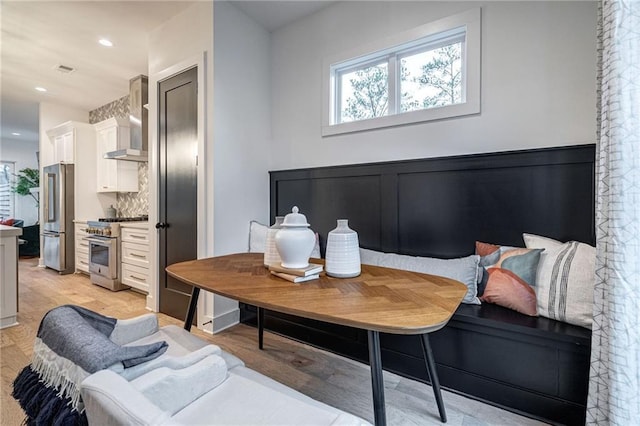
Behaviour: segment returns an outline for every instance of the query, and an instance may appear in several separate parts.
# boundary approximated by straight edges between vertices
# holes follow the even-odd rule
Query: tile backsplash
[[[116,208],[119,216],[124,217],[147,215],[149,210],[149,197],[148,162],[138,162],[139,190],[137,193],[117,193]],[[129,106],[129,95],[128,95],[89,112],[89,123],[94,124],[113,117],[129,118]]]
[[[128,118],[130,113],[129,102],[129,94],[123,97],[89,112],[89,123],[94,124],[113,117]]]

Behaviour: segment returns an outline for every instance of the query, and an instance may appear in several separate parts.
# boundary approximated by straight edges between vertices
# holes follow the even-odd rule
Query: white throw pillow
[[[209,355],[195,364],[182,368],[175,369],[166,367],[161,367],[151,371],[131,381],[132,386],[139,391],[156,406],[172,415],[184,408],[200,397],[225,381],[228,375],[227,366],[223,358],[217,355]]]
[[[389,253],[384,253],[361,248],[360,251],[361,263],[376,266],[386,267],[440,276],[453,279],[461,282],[467,286],[467,293],[461,303],[474,304],[481,304],[477,296],[477,281],[478,267],[480,256],[476,255],[471,255],[463,258],[451,259],[443,259],[424,257],[419,257]]]
[[[250,221],[249,240],[249,252],[253,253],[260,252],[264,253],[266,246],[266,242],[268,226],[262,224],[256,221]]]
[[[523,237],[526,247],[543,249],[538,266],[535,286],[537,299],[538,313],[542,316],[591,329],[593,314],[593,297],[595,278],[595,248],[587,244],[575,241],[563,243],[550,238],[524,233]]]

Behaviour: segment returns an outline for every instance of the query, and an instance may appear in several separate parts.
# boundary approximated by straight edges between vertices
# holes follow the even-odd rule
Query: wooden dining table
[[[297,284],[272,275],[263,264],[263,253],[242,253],[181,262],[170,265],[165,269],[169,275],[193,287],[184,328],[189,331],[195,314],[200,289],[256,306],[258,310],[258,346],[263,349],[264,309],[366,330],[368,334],[369,360],[372,378],[374,417],[376,425],[385,425],[386,421],[380,340],[380,332],[405,335],[420,335],[427,369],[442,422],[446,422],[446,413],[442,398],[434,359],[429,341],[429,334],[445,326],[459,305],[467,290],[466,286],[457,281],[443,277],[389,268],[362,265],[360,275],[354,278],[335,278],[322,274],[319,279]],[[319,259],[310,259],[314,263],[324,263]]]

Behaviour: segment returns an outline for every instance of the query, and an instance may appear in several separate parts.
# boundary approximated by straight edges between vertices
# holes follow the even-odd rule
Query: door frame
[[[149,158],[149,224],[158,223],[158,192],[159,188],[158,179],[159,174],[158,163],[159,119],[158,83],[197,66],[197,103],[198,107],[197,120],[197,156],[197,257],[201,258],[213,256],[213,171],[207,166],[213,164],[212,133],[212,125],[207,121],[209,108],[208,99],[213,99],[213,95],[208,93],[211,88],[207,81],[207,77],[212,71],[209,63],[212,58],[206,50],[200,54],[190,57],[159,72],[149,76],[149,142],[148,146]],[[152,250],[152,265],[150,265],[150,276],[152,281],[147,298],[147,309],[155,312],[159,312],[159,276],[158,272],[159,258],[158,234],[154,227],[150,229],[150,246]],[[198,328],[212,333],[213,297],[199,297],[197,314]],[[209,321],[208,327],[203,325]]]

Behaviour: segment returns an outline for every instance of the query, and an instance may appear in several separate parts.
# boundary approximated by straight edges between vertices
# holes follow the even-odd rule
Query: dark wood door
[[[159,83],[159,210],[157,227],[159,231],[159,279],[160,283],[159,302],[160,312],[181,319],[185,318],[192,287],[167,275],[165,267],[174,263],[197,258],[197,83],[197,68],[192,68]]]

